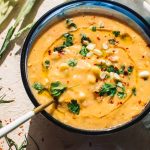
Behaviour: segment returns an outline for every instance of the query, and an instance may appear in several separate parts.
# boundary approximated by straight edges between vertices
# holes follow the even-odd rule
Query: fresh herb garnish
[[[91,39],[84,34],[82,34],[81,41],[82,44],[85,45],[86,45],[85,42],[91,43]]]
[[[69,111],[75,114],[79,115],[80,110],[80,106],[77,102],[77,100],[73,100],[75,99],[71,100],[71,101],[72,102],[68,103],[68,107]]]
[[[93,32],[96,32],[97,29],[96,26],[92,26],[92,28],[91,28]]]
[[[116,87],[114,84],[104,83],[104,84],[101,88],[98,94],[101,96],[105,96],[104,95],[113,97],[116,93],[117,92],[117,88]]]
[[[122,65],[119,71],[120,74],[124,74],[125,68],[125,67],[126,66]]]
[[[63,49],[66,47],[72,46],[73,44],[73,35],[69,33],[66,33],[62,36],[65,38],[65,42],[64,40],[63,45],[59,46],[54,48],[54,51],[61,52],[63,52]]]
[[[62,46],[56,47],[55,46],[54,51],[61,52],[62,52],[65,47],[63,44]]]
[[[126,93],[123,91],[119,92],[118,91],[117,96],[121,99],[122,99],[126,97]]]
[[[77,60],[73,59],[71,59],[68,61],[68,65],[71,67],[75,67],[77,64]]]
[[[58,81],[51,83],[50,90],[51,95],[56,98],[59,98],[64,92],[67,88],[67,87],[60,82]]]
[[[64,35],[65,39],[65,42],[62,44],[66,47],[68,47],[73,45],[73,35],[69,33],[65,33]]]
[[[137,91],[135,87],[133,87],[132,89],[132,93],[135,97],[137,92]]]
[[[35,82],[32,87],[36,90],[39,92],[37,93],[40,93],[44,91],[45,89],[45,88],[41,83]]]
[[[71,28],[72,27],[77,28],[77,25],[75,23],[74,24],[72,19],[66,19],[67,28]]]
[[[108,40],[109,44],[115,45],[116,44],[116,40],[114,39],[110,39]]]
[[[109,96],[114,97],[115,95],[116,93],[117,95],[120,99],[121,99],[126,97],[127,95],[125,91],[125,88],[120,81],[117,81],[116,84],[104,83],[99,92],[97,93],[101,96]]]
[[[119,74],[119,69],[118,68],[113,66],[114,65],[109,65],[111,66],[108,66],[106,71],[109,72],[113,72]]]
[[[115,31],[111,32],[116,36],[114,37],[118,37],[120,35],[120,31]]]
[[[130,75],[133,71],[134,67],[133,66],[129,66],[128,68],[128,72]]]
[[[43,65],[44,65],[45,68],[48,69],[50,65],[50,61],[49,60],[45,60]]]
[[[86,57],[86,56],[89,51],[85,46],[82,46],[82,47],[79,53],[83,56]]]

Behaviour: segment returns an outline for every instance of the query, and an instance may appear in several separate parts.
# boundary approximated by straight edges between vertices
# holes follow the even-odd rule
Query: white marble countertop
[[[29,143],[27,147],[27,150],[64,150],[127,150],[150,150],[149,145],[150,138],[150,134],[149,130],[145,128],[142,122],[139,123],[131,127],[120,132],[116,133],[112,135],[100,136],[85,136],[77,134],[71,133],[51,123],[45,118],[40,114],[32,118],[31,125],[29,122],[24,124],[22,127],[17,129],[7,136],[11,137],[19,146],[24,139],[24,135],[27,134],[28,136]],[[25,34],[19,38],[11,42],[11,43],[8,49],[8,52],[5,56],[5,60],[0,62],[0,96],[5,93],[7,94],[6,98],[15,100],[14,102],[7,104],[0,104],[0,119],[4,125],[17,118],[23,114],[34,108],[28,97],[24,89],[21,78],[20,71],[20,55],[21,47],[26,36]],[[63,0],[38,0],[32,12],[25,20],[25,24],[30,22],[33,20],[35,21],[45,13],[53,7],[65,1]],[[144,9],[142,4],[144,0],[113,0],[124,4],[133,9],[143,16],[146,20],[150,22],[150,13]],[[9,17],[3,24],[0,28],[0,45],[1,45],[6,34],[8,29],[14,21],[19,11],[21,5],[23,4],[24,0],[20,0],[20,3]],[[4,138],[0,140],[0,150],[9,150]],[[11,21],[12,16],[13,20]]]

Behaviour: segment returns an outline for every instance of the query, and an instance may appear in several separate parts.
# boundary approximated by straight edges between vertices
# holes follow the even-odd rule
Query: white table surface
[[[117,133],[111,135],[99,136],[85,136],[77,134],[71,133],[51,123],[45,118],[40,114],[32,119],[31,123],[25,123],[22,127],[17,129],[7,136],[11,137],[19,146],[24,139],[24,135],[26,134],[28,135],[29,145],[27,146],[27,150],[89,150],[150,150],[150,131],[144,127],[143,123],[141,122],[129,128]],[[21,47],[26,36],[25,34],[19,38],[11,42],[11,43],[8,49],[8,53],[5,57],[5,60],[0,62],[0,78],[2,78],[0,81],[0,87],[2,87],[2,90],[0,90],[0,95],[7,93],[7,99],[14,99],[15,101],[11,103],[7,104],[0,104],[0,120],[5,124],[27,112],[33,108],[33,106],[28,97],[25,91],[21,80],[20,69],[20,55]],[[28,23],[33,20],[35,21],[51,8],[65,1],[63,0],[38,0],[31,14],[26,18],[25,23]],[[144,9],[142,4],[144,0],[114,0],[126,5],[130,7],[142,15],[146,20],[150,22],[150,13]],[[1,45],[6,34],[8,29],[14,21],[19,11],[21,5],[23,4],[24,0],[20,0],[20,5],[12,12],[10,16],[3,24],[0,28],[0,45]],[[0,140],[0,150],[8,150],[8,147],[6,143],[4,138]],[[11,21],[12,16],[14,19]]]

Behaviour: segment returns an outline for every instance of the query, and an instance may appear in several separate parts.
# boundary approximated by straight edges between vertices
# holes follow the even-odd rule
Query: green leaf
[[[114,65],[109,65],[111,66],[108,66],[106,71],[109,72],[113,72],[119,74],[119,69],[118,68],[113,66]]]
[[[119,71],[120,74],[124,74],[125,68],[125,67],[126,66],[122,65]]]
[[[65,40],[62,45],[54,48],[54,51],[56,51],[60,53],[64,51],[62,50],[66,47],[72,46],[73,44],[73,35],[69,33],[66,33],[62,36],[66,39]]]
[[[14,34],[15,28],[13,25],[8,31],[6,37],[0,50],[0,57],[1,59],[2,55],[5,51],[6,50],[12,36]]]
[[[51,95],[54,97],[59,98],[64,92],[64,91],[68,88],[60,82],[58,81],[51,83],[50,90]]]
[[[22,34],[27,31],[31,29],[34,24],[35,23],[31,23],[29,24],[25,27],[17,32],[17,34],[15,34],[13,39],[10,40],[12,40],[21,36],[21,34]]]
[[[77,60],[73,59],[71,59],[68,61],[68,65],[71,67],[75,67],[77,64]]]
[[[58,53],[63,52],[63,49],[66,47],[63,45],[61,46],[56,47],[55,46],[54,51],[60,52]]]
[[[117,91],[117,89],[115,85],[114,84],[104,83],[98,94],[101,96],[105,96],[104,95],[113,97],[116,93]]]
[[[133,87],[132,89],[132,93],[135,97],[137,95],[137,91],[135,87]]]
[[[133,66],[129,66],[128,68],[128,72],[130,75],[133,71],[134,67]]]
[[[44,87],[41,83],[35,82],[32,87],[36,90],[38,91],[38,93],[44,92],[42,91],[46,89]]]
[[[81,43],[84,45],[88,45],[84,43],[91,43],[91,39],[84,34],[80,35],[82,36],[81,39]]]
[[[68,47],[73,45],[73,35],[69,33],[65,33],[64,35],[65,39],[65,42],[62,44],[66,47]]]
[[[110,39],[108,40],[109,44],[115,45],[116,44],[116,40],[114,39]]]
[[[36,1],[37,0],[26,0],[25,3],[22,8],[21,11],[20,11],[18,16],[14,25],[15,27],[18,26],[19,23],[24,20],[24,19],[29,12],[30,12]]]
[[[22,8],[16,20],[16,21],[12,27],[11,26],[7,33],[6,37],[0,50],[0,58],[1,58],[3,54],[6,50],[14,33],[18,25],[23,21],[26,16],[31,10],[33,6],[36,1],[37,0],[26,0],[25,3]]]
[[[86,56],[89,51],[85,46],[82,46],[82,47],[79,53],[83,56],[86,57]]]
[[[126,94],[123,90],[122,92],[118,92],[117,95],[120,99],[122,99],[126,97]]]
[[[77,25],[75,23],[74,24],[72,19],[66,19],[67,28],[71,28],[72,27],[77,28]]]
[[[80,106],[77,102],[77,100],[72,99],[70,103],[68,103],[68,107],[69,111],[75,114],[79,115],[80,111]]]
[[[43,64],[44,68],[48,69],[50,65],[50,61],[49,60],[45,60]]]
[[[5,103],[10,103],[15,101],[13,100],[5,100],[3,99],[7,96],[5,94],[1,96],[0,97],[0,104]]]
[[[97,29],[96,26],[92,26],[92,31],[95,32],[96,32]]]
[[[11,12],[15,6],[17,4],[18,0],[0,0],[0,25],[1,25]]]
[[[120,31],[115,31],[111,32],[116,36],[114,37],[118,37],[120,35]]]

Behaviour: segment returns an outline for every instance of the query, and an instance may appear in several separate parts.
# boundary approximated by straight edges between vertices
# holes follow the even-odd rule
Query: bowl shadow
[[[150,134],[148,130],[143,126],[142,122],[140,122],[130,127],[119,132],[107,135],[99,136],[91,136],[70,132],[57,126],[49,121],[43,116],[40,114],[36,115],[38,116],[33,117],[33,118],[30,125],[28,137],[29,143],[27,147],[27,150],[51,150],[49,149],[58,150],[109,150],[139,150],[143,149],[145,150],[149,150],[149,144]]]

